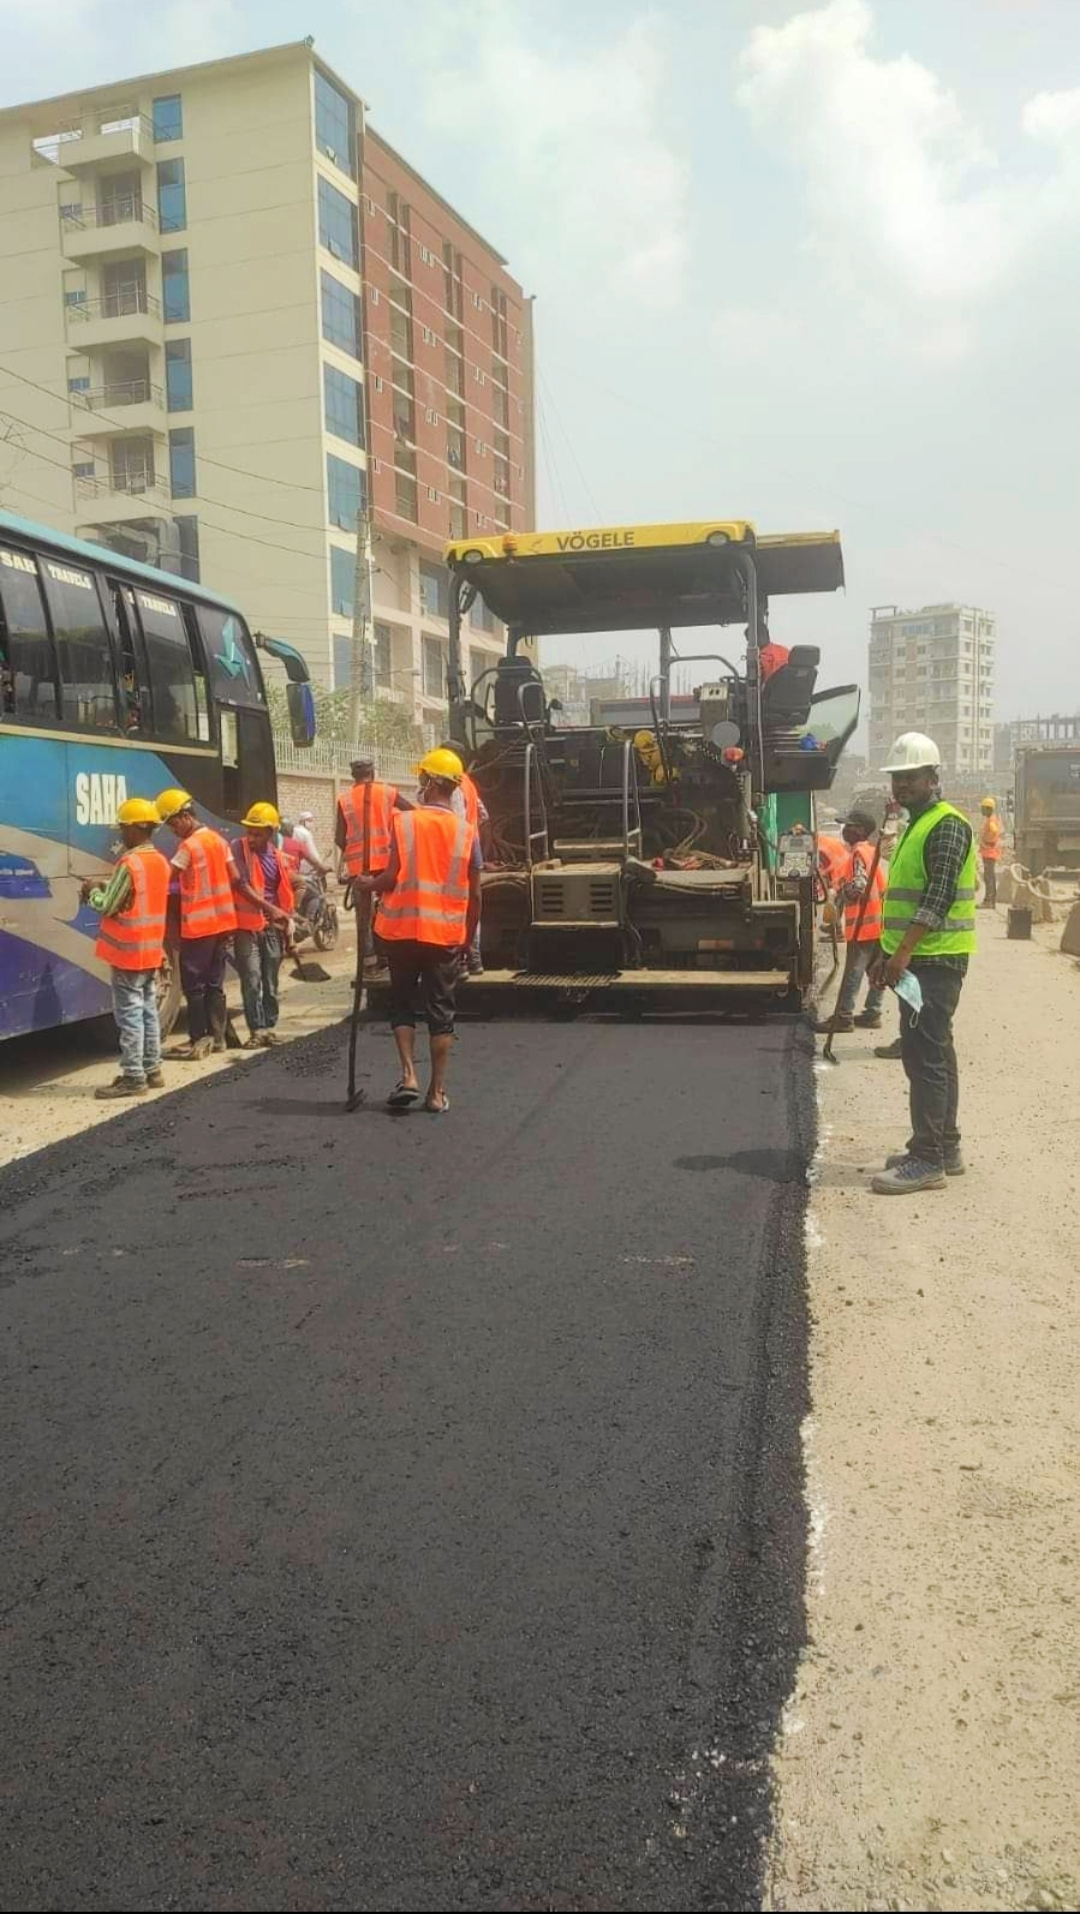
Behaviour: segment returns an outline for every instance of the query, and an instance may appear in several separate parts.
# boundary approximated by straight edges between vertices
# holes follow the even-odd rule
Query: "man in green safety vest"
[[[879,1194],[911,1194],[944,1186],[946,1176],[963,1174],[958,1123],[959,1084],[952,1023],[975,941],[976,849],[971,824],[940,795],[940,752],[929,736],[907,732],[895,742],[885,769],[891,775],[894,798],[908,811],[910,822],[892,857],[882,912],[880,954],[870,973],[873,985],[894,987],[900,1000],[902,1059],[909,1084],[912,1134],[904,1151],[888,1159],[884,1172],[873,1178],[872,1189]]]

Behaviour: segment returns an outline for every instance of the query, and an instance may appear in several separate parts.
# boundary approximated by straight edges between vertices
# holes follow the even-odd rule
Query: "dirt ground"
[[[868,1192],[869,1173],[906,1140],[906,1087],[900,1064],[874,1059],[870,1033],[837,1038],[841,1069],[818,1063],[822,1134],[807,1228],[812,1316],[812,1416],[805,1433],[812,1531],[808,1649],[776,1762],[780,1814],[772,1859],[770,1906],[777,1909],[1076,1907],[1080,1867],[1080,1667],[1078,1663],[1080,1410],[1077,1209],[1080,1172],[1080,965],[1059,953],[1060,925],[1040,928],[1031,942],[1007,942],[1004,911],[980,914],[981,948],[972,964],[957,1017],[966,1176],[921,1197],[888,1200]]]
[[[116,1034],[110,1018],[91,1023],[64,1027],[4,1043],[0,1079],[0,1161],[9,1162],[67,1136],[132,1110],[131,1102],[97,1102],[94,1089],[113,1080],[118,1070]],[[304,1036],[349,1013],[356,937],[351,916],[343,913],[342,936],[334,952],[321,955],[305,943],[300,953],[303,964],[319,964],[331,977],[328,983],[296,981],[289,963],[282,968],[279,1037],[284,1043]],[[149,1093],[139,1106],[143,1108],[183,1084],[225,1069],[241,1067],[264,1053],[239,1049],[216,1055],[199,1063],[164,1063],[165,1089]],[[237,978],[229,969],[228,993],[238,1035],[246,1039]],[[184,1041],[182,1028],[165,1045]]]

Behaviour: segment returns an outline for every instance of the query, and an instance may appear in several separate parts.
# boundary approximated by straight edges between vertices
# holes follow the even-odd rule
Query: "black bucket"
[[[1030,940],[1032,932],[1033,914],[1030,907],[1009,907],[1007,918],[1007,937],[1011,940]]]

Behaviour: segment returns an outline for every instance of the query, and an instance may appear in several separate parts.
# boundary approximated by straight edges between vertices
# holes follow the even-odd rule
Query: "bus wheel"
[[[162,1039],[166,1038],[171,1032],[177,1020],[183,1000],[178,953],[173,949],[167,947],[165,961],[158,975],[157,999]]]

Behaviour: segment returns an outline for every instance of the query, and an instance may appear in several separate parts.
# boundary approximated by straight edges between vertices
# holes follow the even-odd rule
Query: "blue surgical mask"
[[[906,970],[897,980],[893,987],[897,996],[907,1003],[911,1011],[913,1022],[917,1021],[923,1005],[923,997],[919,978]]]

